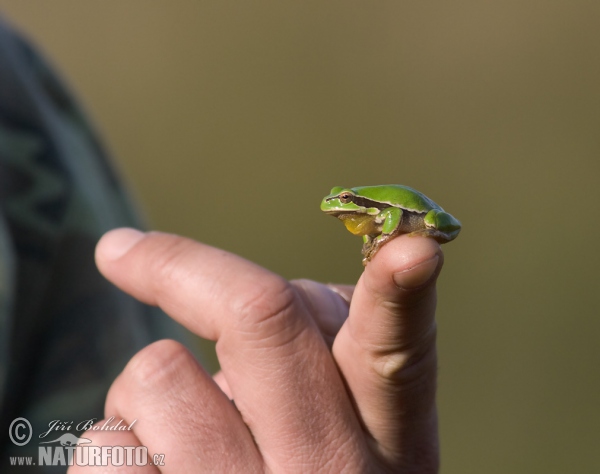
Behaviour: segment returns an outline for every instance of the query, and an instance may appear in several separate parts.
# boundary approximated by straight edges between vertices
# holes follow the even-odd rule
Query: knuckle
[[[243,298],[235,302],[234,312],[238,313],[237,323],[240,330],[251,333],[259,334],[263,337],[267,337],[292,326],[295,313],[291,310],[297,303],[298,298],[295,290],[291,284],[282,278],[274,275],[254,286],[252,291]]]
[[[253,324],[264,322],[284,312],[294,301],[296,297],[294,290],[284,279],[275,276],[271,276],[257,283],[244,297],[235,302],[235,310],[240,316],[240,320]]]
[[[437,361],[435,346],[436,334],[436,328],[433,324],[423,333],[409,342],[405,342],[392,349],[390,347],[371,352],[373,370],[381,380],[402,386],[406,390],[413,386],[419,386],[423,380],[429,381],[432,374],[435,374]]]

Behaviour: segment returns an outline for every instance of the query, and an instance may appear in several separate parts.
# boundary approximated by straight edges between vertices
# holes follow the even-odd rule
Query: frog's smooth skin
[[[342,220],[348,230],[353,234],[363,236],[363,265],[367,264],[384,244],[401,234],[422,235],[433,238],[440,243],[446,243],[456,238],[462,228],[460,222],[425,195],[407,186],[401,185],[379,185],[349,188],[334,187],[321,203],[321,210],[326,213]]]

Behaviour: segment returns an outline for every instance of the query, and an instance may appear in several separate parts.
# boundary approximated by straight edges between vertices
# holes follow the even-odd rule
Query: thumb
[[[436,378],[435,317],[436,300],[435,281],[442,266],[443,258],[440,247],[433,239],[403,235],[386,244],[367,266],[355,289],[348,318],[334,342],[333,354],[352,394],[358,414],[373,440],[372,446],[385,464],[414,469],[418,472],[437,472],[438,463],[437,416],[435,401]]]

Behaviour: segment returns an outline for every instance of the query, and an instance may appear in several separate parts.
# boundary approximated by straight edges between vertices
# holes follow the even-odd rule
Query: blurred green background
[[[75,88],[104,135],[155,229],[183,234],[242,255],[289,278],[304,277],[325,281],[355,282],[361,271],[360,240],[346,232],[340,223],[319,213],[318,203],[333,185],[406,184],[425,192],[463,222],[463,233],[444,249],[447,263],[439,282],[439,394],[443,473],[529,473],[600,472],[600,354],[600,280],[597,275],[600,185],[600,1],[589,0],[413,2],[311,1],[147,1],[105,2],[0,0],[0,9],[43,47]]]

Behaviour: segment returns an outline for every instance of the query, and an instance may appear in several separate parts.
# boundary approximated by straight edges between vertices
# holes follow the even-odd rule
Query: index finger
[[[333,447],[334,458],[326,460],[333,466],[351,464],[360,466],[367,448],[359,434],[360,428],[336,367],[318,330],[293,286],[278,276],[240,257],[178,236],[157,233],[143,234],[121,229],[106,234],[97,246],[97,264],[105,276],[127,292],[147,303],[158,305],[171,316],[200,336],[217,341],[217,350],[222,369],[237,406],[263,454],[268,453],[268,463],[275,471],[291,464],[308,465],[315,462],[315,449],[319,446]],[[303,397],[309,386],[312,396]],[[313,397],[317,397],[322,403],[315,403]]]

